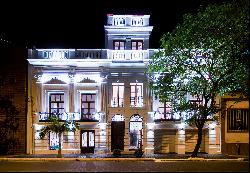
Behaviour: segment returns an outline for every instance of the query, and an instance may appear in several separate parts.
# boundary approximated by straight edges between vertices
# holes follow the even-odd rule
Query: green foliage
[[[61,148],[61,135],[65,132],[73,131],[74,133],[78,128],[79,130],[79,123],[78,123],[74,121],[65,121],[61,122],[59,116],[52,114],[51,114],[48,119],[49,121],[48,125],[45,125],[41,130],[39,134],[40,138],[43,139],[48,133],[53,132],[59,134],[59,148],[58,152],[57,157],[62,157]]]
[[[54,132],[60,134],[64,133],[62,132],[76,131],[76,129],[79,129],[79,123],[78,123],[74,121],[68,121],[60,122],[60,118],[59,120],[58,116],[51,115],[48,119],[49,120],[49,124],[43,127],[40,132],[39,135],[42,140],[49,132]]]
[[[143,156],[144,152],[141,148],[139,148],[135,150],[134,155],[136,158],[141,158]]]
[[[199,9],[197,14],[188,14],[184,15],[183,23],[179,24],[172,33],[166,33],[161,39],[161,50],[155,54],[149,63],[147,72],[151,78],[150,85],[156,95],[163,101],[172,101],[176,110],[186,110],[190,107],[195,106],[187,102],[186,97],[187,92],[196,97],[202,96],[206,102],[205,108],[197,107],[197,109],[205,111],[204,113],[212,113],[216,112],[215,105],[208,106],[209,101],[213,101],[217,94],[223,95],[226,93],[240,93],[247,97],[249,96],[249,44],[249,2],[244,0],[230,2],[219,5],[213,4],[204,9]],[[158,77],[154,76],[158,73]]]
[[[119,149],[114,149],[113,152],[113,157],[120,157],[121,155],[121,150]]]
[[[215,100],[216,96],[220,95],[229,94],[235,95],[240,93],[241,97],[245,97],[249,98],[249,0],[239,0],[237,1],[228,1],[227,3],[215,4],[211,4],[204,8],[200,8],[196,14],[187,14],[183,16],[183,22],[177,26],[173,32],[169,32],[162,36],[161,40],[161,48],[152,58],[149,63],[147,72],[150,78],[150,86],[153,90],[155,95],[162,101],[172,101],[173,111],[178,112],[191,112],[193,116],[186,120],[188,123],[196,125],[200,131],[203,127],[208,116],[216,113],[220,110],[216,105]],[[203,101],[202,104],[193,103],[187,100],[187,93]]]

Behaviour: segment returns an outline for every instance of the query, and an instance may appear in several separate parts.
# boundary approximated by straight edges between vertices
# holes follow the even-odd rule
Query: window
[[[249,115],[249,109],[227,109],[227,131],[230,132],[247,132],[249,127],[248,119]]]
[[[171,112],[172,108],[171,107],[171,102],[163,102],[165,103],[160,103],[158,110],[159,110],[161,117],[161,119],[172,119]]]
[[[93,116],[91,116],[95,111],[95,106],[96,94],[90,93],[83,93],[85,94],[81,94],[81,111],[82,119],[89,119]]]
[[[63,114],[64,110],[64,93],[50,93],[49,98],[49,113],[62,114]]]
[[[130,43],[132,44],[131,48],[132,46],[132,50],[142,50],[143,48],[143,41],[141,40],[134,40]]]
[[[124,83],[112,83],[112,95],[111,106],[114,107],[123,107],[124,105]]]
[[[125,50],[125,41],[114,41],[113,44],[113,49],[116,50]]]
[[[142,107],[143,105],[143,83],[130,83],[130,106],[133,107]]]
[[[49,142],[50,150],[58,150],[59,148],[59,134],[58,133],[50,132],[49,135]]]

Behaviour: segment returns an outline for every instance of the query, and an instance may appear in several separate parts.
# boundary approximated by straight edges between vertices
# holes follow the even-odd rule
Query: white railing
[[[109,14],[107,17],[107,25],[112,26],[149,26],[149,21],[150,15],[117,15]]]
[[[109,59],[120,61],[129,60],[141,61],[145,59],[148,59],[149,58],[149,54],[147,50],[108,50],[107,52],[108,56],[108,60]]]
[[[137,50],[122,50],[102,49],[37,49],[35,50],[29,49],[29,59],[49,59],[53,60],[72,59],[106,59],[119,60],[117,61],[123,60],[121,61],[128,60],[141,61],[145,59],[149,59],[149,57],[153,55],[156,51],[159,51],[157,49]]]

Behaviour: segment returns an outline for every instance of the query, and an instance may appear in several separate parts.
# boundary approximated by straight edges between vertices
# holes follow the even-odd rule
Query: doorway
[[[116,115],[112,118],[111,127],[111,151],[114,151],[112,150],[117,149],[124,150],[124,142],[125,128],[125,124],[124,117],[121,115]]]
[[[95,145],[95,131],[93,130],[81,130],[80,137],[81,141],[80,139],[81,142],[79,143],[81,144],[80,149],[81,147],[81,153],[94,153]]]

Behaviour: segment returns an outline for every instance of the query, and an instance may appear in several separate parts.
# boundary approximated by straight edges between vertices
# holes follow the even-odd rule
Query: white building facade
[[[153,27],[149,25],[149,15],[108,15],[105,30],[105,49],[29,49],[28,58],[29,65],[28,70],[28,96],[29,100],[28,104],[27,133],[27,153],[32,154],[51,154],[57,152],[58,144],[58,135],[51,133],[43,139],[39,139],[39,133],[41,128],[48,123],[48,116],[52,113],[56,113],[63,121],[68,120],[76,120],[80,125],[80,129],[75,132],[68,132],[63,135],[62,154],[79,153],[102,153],[111,152],[115,149],[120,149],[123,151],[132,151],[140,147],[147,153],[174,153],[183,154],[193,151],[197,138],[197,130],[182,123],[181,117],[171,114],[171,107],[166,103],[161,103],[154,98],[148,86],[148,79],[145,72],[149,60],[156,50],[149,48],[149,40]],[[221,132],[220,124],[211,123],[204,128],[203,139],[201,146],[200,151],[211,154],[216,154],[221,152]]]

